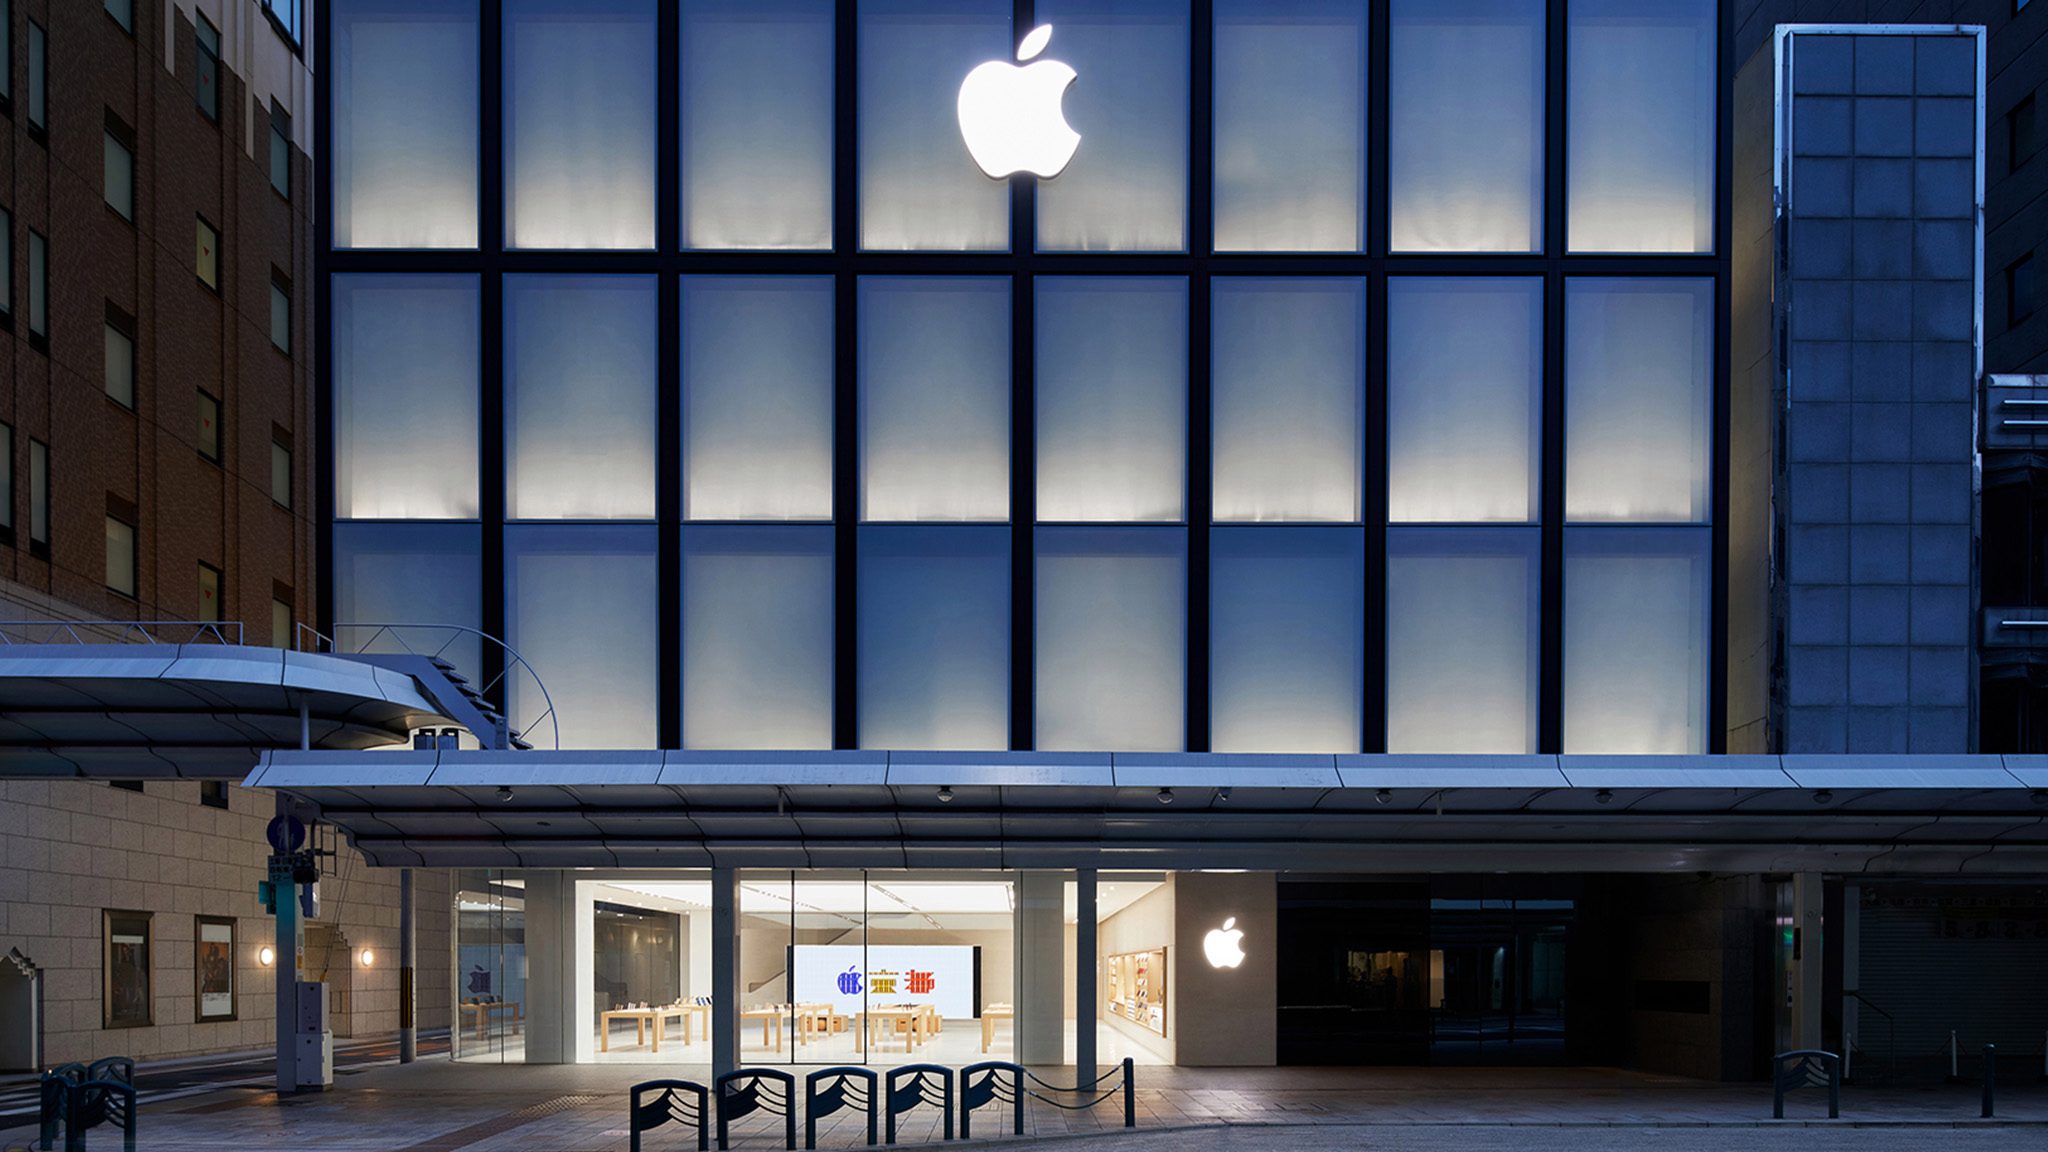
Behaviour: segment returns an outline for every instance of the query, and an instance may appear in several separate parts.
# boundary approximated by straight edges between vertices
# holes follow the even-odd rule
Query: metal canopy
[[[1851,870],[1970,872],[2048,872],[2048,772],[2037,758],[1986,756],[1267,756],[1211,754],[546,752],[269,752],[245,782],[305,799],[377,864],[472,867],[1247,868],[1305,870]]]
[[[174,777],[238,779],[250,771],[262,749],[300,746],[302,706],[307,734],[314,748],[356,750],[404,742],[414,728],[451,723],[449,708],[426,691],[416,677],[367,659],[225,643],[17,643],[0,647],[0,777],[44,776],[131,779]]]

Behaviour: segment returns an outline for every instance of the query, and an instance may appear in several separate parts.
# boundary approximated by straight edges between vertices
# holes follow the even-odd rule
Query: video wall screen
[[[791,1001],[800,1004],[828,1004],[844,1015],[860,1012],[865,1004],[900,1004],[931,1005],[945,1018],[967,1019],[979,1016],[980,948],[962,945],[798,945],[791,947]]]

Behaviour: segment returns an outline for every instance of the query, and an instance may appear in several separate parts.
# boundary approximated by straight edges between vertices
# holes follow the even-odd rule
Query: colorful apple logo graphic
[[[1022,67],[1000,60],[986,62],[973,69],[962,83],[956,104],[963,138],[975,162],[991,178],[1003,179],[1017,172],[1030,172],[1042,178],[1056,177],[1071,160],[1082,137],[1067,125],[1060,105],[1065,91],[1078,75],[1072,67],[1060,61],[1045,59]],[[1053,26],[1039,25],[1024,38],[1016,53],[1018,61],[1029,61],[1048,46]]]
[[[836,986],[841,994],[850,996],[860,994],[862,979],[855,966],[848,969],[837,977]]]
[[[1235,928],[1235,917],[1227,918],[1221,928],[1210,930],[1203,939],[1203,948],[1207,961],[1215,968],[1237,968],[1243,961],[1246,955],[1240,943],[1245,935],[1243,931]]]

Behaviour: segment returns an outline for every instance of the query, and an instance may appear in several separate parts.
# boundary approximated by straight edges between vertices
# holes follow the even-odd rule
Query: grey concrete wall
[[[1755,933],[1761,899],[1760,880],[1753,876],[1697,876],[1641,877],[1639,886],[1630,892],[1627,947],[1631,980],[1705,982],[1709,987],[1709,1010],[1703,1014],[1634,1008],[1628,1018],[1628,1044],[1632,1068],[1712,1080],[1751,1079],[1756,1004],[1752,962],[1755,948],[1768,946]]]
[[[1789,752],[1962,752],[1973,746],[1971,601],[1974,426],[1976,60],[1973,40],[1963,37],[1801,35],[1793,43],[1788,212],[1781,222],[1783,418],[1775,513],[1783,527],[1783,750]]]
[[[1173,877],[1175,930],[1173,947],[1169,949],[1169,1005],[1175,1005],[1170,1026],[1177,1063],[1183,1066],[1271,1066],[1277,1061],[1277,887],[1275,873],[1218,873],[1182,872]],[[1244,933],[1245,961],[1237,968],[1213,968],[1203,957],[1203,937],[1232,917]]]

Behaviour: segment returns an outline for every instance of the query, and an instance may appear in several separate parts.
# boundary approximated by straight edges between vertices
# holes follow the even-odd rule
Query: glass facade
[[[317,297],[333,443],[321,458],[321,512],[334,543],[322,624],[440,620],[505,638],[548,687],[507,685],[514,726],[552,705],[566,746],[635,748],[1317,752],[1702,752],[1720,747],[1716,552],[1723,487],[1715,332],[1725,327],[1726,127],[1715,120],[1723,15],[1712,0],[1113,0],[676,0],[342,0],[331,9],[329,280]],[[962,79],[979,65],[1017,61],[1020,10],[1054,31],[1040,56],[1079,74],[1060,107],[1082,142],[1058,177],[989,179],[970,154],[958,113]]]

